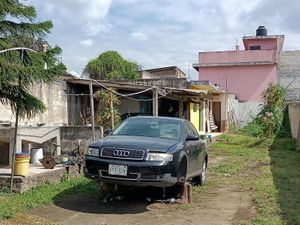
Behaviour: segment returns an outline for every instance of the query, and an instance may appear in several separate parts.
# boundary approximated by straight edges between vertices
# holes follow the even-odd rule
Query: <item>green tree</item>
[[[47,34],[49,34],[52,27],[51,21],[35,22],[36,14],[34,7],[25,5],[17,0],[0,0],[0,51],[3,51],[0,55],[0,102],[11,106],[13,112],[17,112],[20,117],[31,117],[46,110],[44,104],[30,93],[30,87],[37,82],[41,83],[50,81],[65,72],[65,66],[57,62],[56,57],[61,54],[61,50],[58,46],[50,47],[46,50],[44,44],[47,44],[44,40]],[[15,48],[17,47],[26,47],[36,51],[34,52],[26,50],[4,51],[7,49]]]
[[[124,59],[118,52],[114,51],[107,51],[101,54],[100,54],[98,58],[90,60],[86,66],[84,70],[84,74],[93,79],[107,80],[133,79],[138,78],[139,72],[138,72],[140,68],[138,64]]]

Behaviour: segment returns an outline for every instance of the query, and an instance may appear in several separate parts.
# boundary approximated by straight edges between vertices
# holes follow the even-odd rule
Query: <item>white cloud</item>
[[[72,75],[76,76],[77,77],[81,77],[81,73],[78,71],[74,71],[70,70],[72,71],[66,71]]]
[[[143,1],[144,0],[114,0],[120,4],[136,4]]]
[[[234,49],[236,39],[242,45],[241,37],[245,34],[253,36],[258,25],[265,25],[270,34],[286,34],[285,47],[290,50],[300,48],[299,40],[300,30],[298,23],[300,17],[298,12],[300,1],[288,0],[284,3],[279,0],[255,0],[251,1],[229,0],[99,0],[27,0],[25,1],[36,6],[40,21],[47,19],[53,20],[54,28],[50,37],[50,43],[59,44],[63,51],[63,61],[72,71],[82,71],[87,62],[101,53],[108,50],[115,50],[119,52],[126,58],[133,60],[147,68],[175,65],[179,66],[186,72],[195,73],[193,68],[188,67],[186,62],[193,63],[198,62],[198,51],[218,51]],[[92,49],[83,46],[88,46],[93,45]],[[93,40],[90,44],[89,39]]]
[[[135,31],[137,32],[132,32],[130,36],[134,39],[137,40],[147,40],[148,38],[146,34],[140,31]]]
[[[87,39],[80,41],[80,44],[84,46],[92,46],[93,44],[93,40],[89,39]]]
[[[228,0],[224,1],[221,1],[221,7],[224,14],[224,18],[230,28],[234,28],[241,24],[240,18],[242,14],[247,14],[249,13],[257,7],[262,0],[243,1],[237,0]]]
[[[86,35],[93,36],[98,34],[102,32],[107,32],[110,27],[106,22],[106,17],[108,14],[111,4],[112,0],[59,0],[54,0],[40,3],[43,10],[43,13],[55,19],[60,18],[66,25],[71,24],[78,27],[79,26],[82,30],[86,32]]]
[[[84,31],[87,36],[94,36],[100,33],[109,33],[112,26],[109,24],[104,22],[100,23],[88,22],[83,28]]]

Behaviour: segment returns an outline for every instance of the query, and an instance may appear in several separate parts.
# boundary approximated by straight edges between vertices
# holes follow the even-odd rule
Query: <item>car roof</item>
[[[160,119],[175,120],[183,122],[188,120],[180,118],[175,117],[171,117],[157,116],[136,116],[134,117],[130,117],[127,119],[148,119],[146,118],[151,119]]]

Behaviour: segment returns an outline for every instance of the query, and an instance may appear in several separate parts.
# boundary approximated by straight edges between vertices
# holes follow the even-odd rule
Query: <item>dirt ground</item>
[[[127,225],[136,225],[140,224],[147,225],[185,225],[189,224],[200,225],[230,225],[250,224],[254,214],[254,208],[252,205],[252,193],[249,191],[244,191],[234,186],[222,185],[218,188],[214,187],[213,191],[205,194],[194,191],[192,196],[193,204],[172,204],[159,201],[147,201],[147,193],[151,192],[158,195],[162,194],[162,189],[155,189],[136,191],[124,199],[118,199],[105,203],[98,198],[98,196],[90,197],[82,195],[65,197],[55,202],[55,204],[29,210],[24,214],[15,217],[14,219],[6,221],[5,225],[8,224],[46,224],[51,225],[55,224],[66,225]],[[221,156],[210,158],[210,167],[216,166],[224,160]],[[207,179],[213,178],[213,174],[208,173]]]
[[[169,204],[157,201],[148,202],[146,199],[147,195],[144,193],[134,193],[137,197],[118,200],[116,199],[107,203],[102,202],[99,198],[95,197],[79,196],[71,196],[60,200],[53,205],[35,209],[28,211],[28,215],[37,220],[44,221],[39,224],[50,224],[73,225],[81,224],[92,225],[112,225],[116,224],[129,225],[135,225],[139,224],[148,225],[179,225],[186,224],[205,225],[250,224],[254,210],[252,204],[251,192],[242,191],[233,186],[226,186],[224,185],[209,195],[202,196],[201,193],[193,193],[193,202],[191,205],[185,204]],[[222,161],[221,157],[210,159],[210,166],[214,166]],[[213,175],[208,174],[208,179]],[[151,190],[156,192],[156,189]]]

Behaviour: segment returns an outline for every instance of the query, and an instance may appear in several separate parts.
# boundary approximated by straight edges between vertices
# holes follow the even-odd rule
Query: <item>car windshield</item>
[[[159,118],[135,118],[137,117],[128,119],[121,124],[112,134],[113,135],[139,136],[154,137],[171,139],[176,140],[180,140],[181,122],[180,120],[175,120]]]

